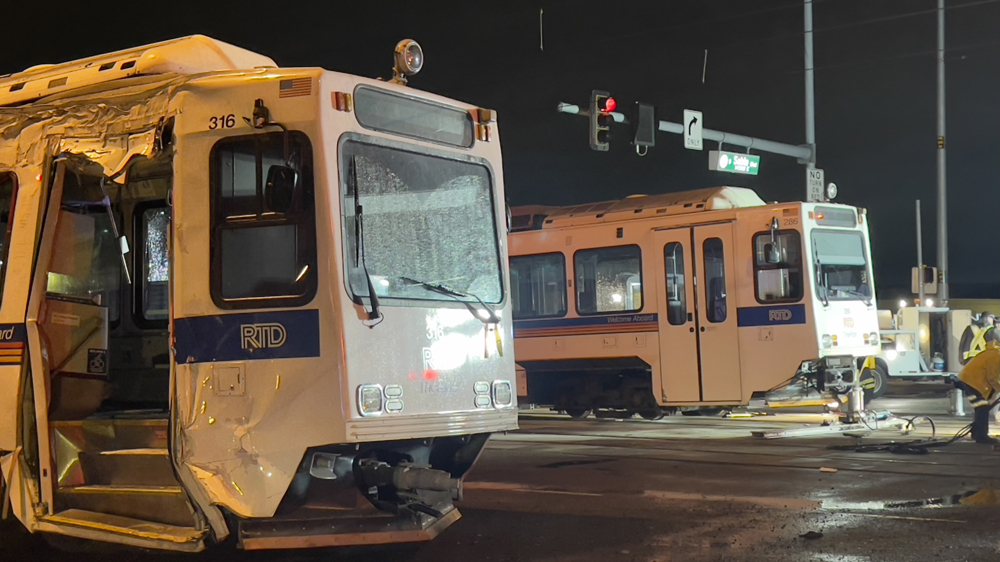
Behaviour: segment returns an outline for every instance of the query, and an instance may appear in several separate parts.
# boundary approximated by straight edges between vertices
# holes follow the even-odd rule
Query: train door
[[[742,394],[739,346],[734,298],[736,293],[734,260],[733,227],[731,223],[696,227],[692,236],[698,279],[697,291],[699,300],[704,298],[704,306],[699,306],[696,315],[698,324],[702,394],[702,401],[740,401]]]
[[[167,293],[159,284],[165,272],[156,270],[164,264],[169,217],[164,199],[171,183],[170,176],[132,181],[133,164],[127,184],[117,185],[82,158],[67,155],[57,164],[41,233],[27,313],[26,328],[38,432],[38,456],[42,504],[46,506],[40,530],[138,545],[197,550],[202,533],[196,530],[197,515],[174,474],[168,447],[168,345],[166,327]],[[160,330],[136,331],[124,304],[132,290],[144,290],[138,301],[144,320],[160,319]],[[133,209],[143,217],[130,244],[124,219]],[[140,541],[133,529],[146,528]],[[127,248],[138,247],[141,258]]]
[[[659,302],[659,325],[661,360],[661,386],[668,402],[734,402],[740,400],[742,394],[737,325],[730,295],[735,295],[735,280],[732,225],[728,223],[656,232],[655,238],[663,256],[662,267],[663,282]]]
[[[665,280],[660,285],[658,302],[661,384],[663,395],[669,402],[699,402],[701,398],[697,324],[695,319],[696,303],[691,246],[691,228],[655,232],[656,253],[663,256],[663,267],[658,267],[657,278]]]

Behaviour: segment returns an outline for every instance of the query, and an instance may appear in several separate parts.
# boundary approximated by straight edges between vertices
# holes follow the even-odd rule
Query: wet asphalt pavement
[[[822,416],[802,413],[734,419],[675,416],[658,421],[574,420],[540,413],[522,418],[521,431],[494,438],[468,480],[461,519],[431,543],[414,546],[247,553],[217,548],[201,555],[185,556],[126,550],[88,555],[56,553],[10,524],[0,530],[0,560],[103,560],[155,562],[174,560],[309,562],[314,561],[604,561],[608,562],[733,561],[1000,561],[1000,452],[965,440],[921,455],[831,450],[828,446],[854,443],[853,438],[838,436],[767,440],[751,436],[751,431],[772,431],[817,424]],[[947,402],[941,384],[899,384],[872,406],[906,415],[931,414],[939,437],[950,436],[972,420],[947,416]],[[865,442],[929,438],[930,425],[923,422],[911,436],[881,430]]]

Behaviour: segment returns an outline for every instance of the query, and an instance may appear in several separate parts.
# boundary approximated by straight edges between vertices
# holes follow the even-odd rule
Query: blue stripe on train
[[[269,312],[243,313],[198,317],[179,318],[175,320],[176,350],[176,359],[179,363],[194,362],[233,361],[313,357],[320,357],[319,322],[318,310],[297,310]]]
[[[21,323],[16,324],[0,324],[0,344],[5,343],[24,343],[27,341],[25,324]]]
[[[563,318],[528,320],[514,320],[514,330],[523,329],[531,329],[554,328],[620,325],[653,322],[657,321],[659,315],[655,314],[632,314],[575,318]]]
[[[787,305],[752,307],[737,308],[737,323],[739,327],[767,326],[793,324],[806,324],[806,312],[804,304],[795,304]]]

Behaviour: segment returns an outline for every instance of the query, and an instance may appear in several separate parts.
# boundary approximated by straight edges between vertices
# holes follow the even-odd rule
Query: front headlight
[[[411,76],[416,74],[422,69],[424,58],[422,49],[418,43],[411,39],[404,39],[398,43],[394,51],[396,68],[401,73],[406,76]]]
[[[831,347],[832,345],[832,339],[830,335],[828,334],[823,334],[821,338],[821,343],[823,348],[826,349]]]
[[[376,384],[359,385],[357,400],[359,412],[363,416],[372,416],[382,414],[384,402],[382,387]]]
[[[508,381],[495,381],[493,384],[493,390],[494,406],[501,407],[510,406],[512,402],[512,394],[511,383]]]

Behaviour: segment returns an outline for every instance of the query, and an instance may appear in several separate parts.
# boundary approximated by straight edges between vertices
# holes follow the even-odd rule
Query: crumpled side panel
[[[178,402],[179,444],[178,465],[191,471],[208,493],[213,503],[224,505],[239,515],[247,517],[267,517],[273,515],[297,471],[304,452],[303,440],[324,443],[333,440],[327,419],[340,416],[323,397],[336,396],[335,379],[311,364],[308,369],[278,368],[272,361],[251,361],[242,364],[246,371],[246,393],[242,396],[221,396],[216,393],[218,381],[215,370],[227,364],[194,363],[177,365],[178,386],[190,381]]]

